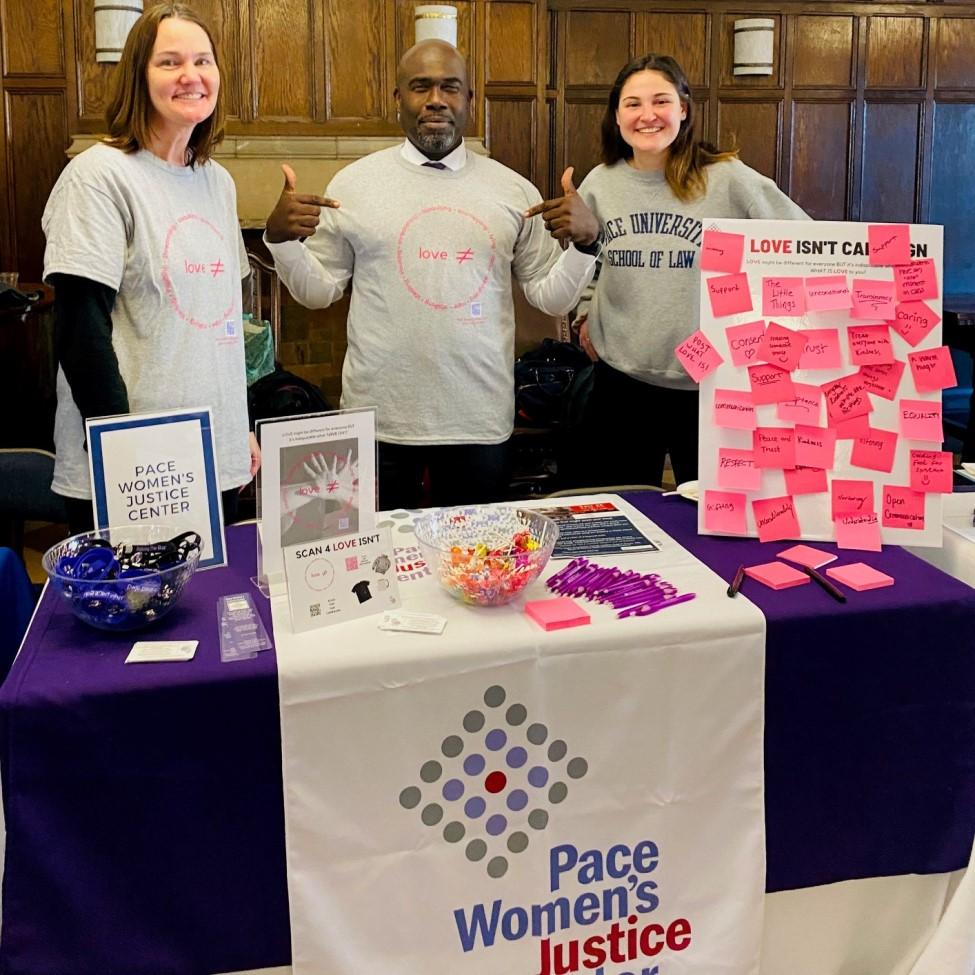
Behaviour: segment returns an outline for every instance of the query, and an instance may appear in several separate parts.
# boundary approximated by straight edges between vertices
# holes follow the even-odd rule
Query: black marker
[[[736,596],[743,582],[745,575],[745,569],[744,565],[740,565],[732,582],[727,590],[727,594],[730,598]]]
[[[832,583],[815,569],[807,566],[802,566],[807,575],[830,595],[839,602],[844,603],[847,601],[846,596]]]

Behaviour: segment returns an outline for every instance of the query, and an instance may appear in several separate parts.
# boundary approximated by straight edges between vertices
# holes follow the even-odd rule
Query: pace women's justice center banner
[[[764,540],[801,539],[836,540],[841,547],[877,549],[881,543],[935,547],[941,543],[941,494],[951,491],[952,456],[942,449],[941,390],[956,385],[950,355],[941,338],[942,227],[936,226],[720,219],[706,222],[701,249],[700,330],[677,349],[677,356],[700,385],[699,531],[706,534],[755,535]]]

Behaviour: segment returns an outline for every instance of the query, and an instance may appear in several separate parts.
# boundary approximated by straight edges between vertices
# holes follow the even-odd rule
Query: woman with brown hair
[[[47,239],[44,276],[56,289],[55,338],[60,365],[55,436],[57,459],[52,488],[68,500],[72,531],[83,531],[92,521],[84,420],[93,417],[184,407],[211,406],[225,520],[232,520],[237,490],[250,479],[260,458],[255,443],[249,443],[240,282],[249,269],[236,214],[236,191],[230,175],[210,157],[223,136],[219,62],[211,30],[191,8],[181,3],[162,3],[146,11],[131,29],[116,74],[106,116],[109,138],[80,154],[64,169],[49,198],[41,223]]]
[[[596,363],[585,428],[591,447],[578,453],[586,457],[583,481],[593,484],[593,457],[600,457],[598,484],[661,483],[665,457],[669,452],[677,483],[697,478],[698,398],[696,386],[677,361],[673,349],[697,329],[699,276],[697,264],[703,228],[708,218],[804,219],[806,215],[769,179],[739,162],[735,150],[719,151],[694,136],[694,105],[688,82],[679,64],[669,56],[650,54],[626,64],[613,83],[602,125],[602,164],[589,173],[578,192],[600,221],[604,242],[601,265],[589,300],[580,304],[577,317],[581,345]]]

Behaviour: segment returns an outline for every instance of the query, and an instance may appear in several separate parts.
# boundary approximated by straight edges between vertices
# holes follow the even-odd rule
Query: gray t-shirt
[[[250,480],[245,370],[241,316],[241,278],[248,266],[237,218],[235,186],[229,174],[214,161],[193,168],[172,166],[145,150],[130,154],[99,144],[79,155],[63,171],[48,200],[41,223],[47,239],[44,278],[59,272],[92,279],[118,291],[112,315],[113,343],[132,412],[210,406],[212,413],[221,490],[237,487]],[[57,493],[74,498],[91,497],[84,428],[63,373],[59,370],[55,438],[57,459],[52,487]]]
[[[607,239],[591,303],[580,307],[580,313],[588,312],[590,339],[601,359],[623,373],[662,387],[692,389],[697,387],[674,356],[674,349],[698,328],[700,274],[698,264],[703,222],[708,218],[808,219],[806,213],[779,190],[774,182],[735,159],[707,166],[707,190],[701,197],[687,203],[678,199],[667,184],[663,171],[637,171],[622,159],[613,165],[597,165],[582,182],[578,191],[600,221]]]

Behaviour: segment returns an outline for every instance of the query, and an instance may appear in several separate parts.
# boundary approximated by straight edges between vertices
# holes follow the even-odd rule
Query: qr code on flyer
[[[310,605],[310,616],[313,618],[319,617],[321,614],[321,608],[320,603]]]

